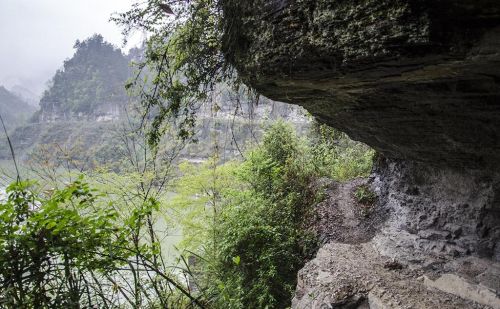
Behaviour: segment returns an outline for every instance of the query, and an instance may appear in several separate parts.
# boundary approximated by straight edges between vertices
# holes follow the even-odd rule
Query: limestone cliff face
[[[500,270],[500,116],[500,0],[258,0],[252,1],[222,0],[226,24],[224,49],[228,60],[235,66],[244,81],[265,96],[275,100],[301,105],[323,122],[348,133],[353,138],[366,143],[382,154],[369,184],[380,196],[375,212],[383,213],[386,219],[366,248],[381,256],[400,260],[403,266],[419,270],[421,275],[432,268],[435,275],[454,271],[446,265],[471,257],[492,263],[494,269]],[[325,277],[324,270],[318,271],[325,259],[310,263],[308,270],[314,269],[323,279],[305,279],[299,276],[298,298],[294,300],[295,308],[314,307],[311,302],[300,297],[309,293],[329,293],[311,286],[315,284],[334,287],[338,280],[320,283]],[[487,272],[496,274],[488,286],[492,301],[482,305],[499,308],[500,272]],[[370,284],[351,294],[341,291],[357,304],[362,304],[369,293],[375,293],[380,284]],[[317,306],[343,307],[337,299],[316,303]],[[392,307],[376,305],[379,295],[369,302],[373,308],[404,308],[398,305]],[[460,278],[453,284],[465,286],[468,280],[482,281],[469,276],[463,283]],[[464,301],[459,307],[450,304],[450,308],[470,308]],[[336,245],[329,245],[318,257],[323,256]],[[340,279],[342,274],[339,269],[333,279]],[[348,246],[341,250],[359,250]],[[482,297],[467,298],[475,302]]]

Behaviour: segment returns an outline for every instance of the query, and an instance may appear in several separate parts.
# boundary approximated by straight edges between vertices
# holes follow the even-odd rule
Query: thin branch
[[[14,164],[16,172],[17,177],[17,179],[18,184],[21,180],[21,179],[17,163],[15,156],[15,153],[9,136],[4,122],[3,118],[0,113],[0,122],[2,123],[3,129],[5,133],[10,150],[11,154]]]

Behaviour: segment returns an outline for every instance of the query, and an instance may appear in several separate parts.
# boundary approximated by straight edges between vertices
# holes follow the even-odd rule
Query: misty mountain
[[[39,96],[32,91],[20,85],[16,85],[10,88],[10,92],[16,95],[22,99],[24,101],[34,107],[38,109],[39,107]]]
[[[39,121],[51,121],[63,119],[87,119],[112,114],[116,114],[127,101],[127,96],[124,87],[130,71],[127,58],[122,53],[120,49],[115,48],[112,44],[105,42],[101,35],[97,34],[83,41],[77,41],[74,46],[76,50],[72,58],[65,61],[62,69],[58,70],[52,79],[49,89],[44,92],[40,101],[41,111],[39,117]]]
[[[13,93],[9,91],[4,87],[0,85],[0,113],[3,119],[8,130],[14,129],[16,127],[24,123],[32,116],[36,109],[34,106],[32,106]]]
[[[76,162],[85,162],[85,169],[97,166],[118,166],[124,156],[119,144],[120,138],[123,134],[123,127],[128,125],[130,118],[124,119],[124,110],[128,105],[129,117],[133,117],[137,102],[127,96],[125,86],[132,69],[129,62],[141,62],[145,51],[143,47],[131,49],[128,55],[124,55],[121,51],[103,40],[103,36],[95,35],[85,40],[76,42],[74,56],[63,63],[63,68],[57,71],[40,101],[40,109],[32,119],[33,121],[17,127],[10,135],[15,152],[22,161],[36,161],[44,154],[54,154],[63,151],[66,157]],[[213,153],[213,134],[217,135],[224,143],[223,157],[228,159],[237,156],[244,147],[245,141],[257,141],[261,136],[266,122],[272,122],[278,119],[286,119],[295,125],[297,129],[304,130],[308,127],[308,121],[301,109],[282,103],[261,99],[258,105],[252,104],[243,94],[238,98],[224,85],[219,85],[218,95],[213,97],[214,103],[199,106],[194,138],[198,143],[189,145],[179,154],[180,158],[191,160],[203,160]],[[8,159],[10,155],[9,151],[0,149],[0,159]],[[143,73],[148,74],[147,68]]]

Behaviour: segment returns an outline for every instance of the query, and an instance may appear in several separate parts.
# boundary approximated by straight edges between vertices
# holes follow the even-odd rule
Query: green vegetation
[[[102,36],[97,34],[86,40],[76,42],[74,47],[76,51],[72,58],[64,62],[63,69],[57,71],[49,89],[45,91],[40,102],[41,108],[41,113],[64,115],[68,116],[81,114],[86,115],[94,115],[101,106],[115,104],[123,105],[128,101],[124,86],[130,74],[128,60],[119,49],[115,49],[112,45],[104,41]]]
[[[364,144],[351,140],[346,134],[325,125],[320,125],[316,123],[313,129],[311,140],[311,151],[315,168],[317,173],[324,175],[332,179],[342,181],[359,177],[366,177],[370,173],[374,154],[375,153],[371,148]]]
[[[165,200],[165,192],[162,184],[169,176],[169,166],[163,157],[138,157],[140,161],[136,162],[137,171],[122,176],[104,172],[92,174],[88,180],[95,187],[100,187],[99,191],[94,190],[80,177],[72,181],[75,173],[57,174],[57,171],[39,170],[43,185],[30,182],[16,182],[7,188],[7,200],[0,195],[0,302],[0,308],[181,308],[194,304],[203,307],[190,293],[173,265],[173,259],[165,259],[165,253],[170,249],[165,247],[166,228],[159,223]],[[163,159],[163,165],[158,164]]]
[[[31,183],[15,183],[7,189],[8,199],[0,205],[0,234],[2,241],[0,245],[0,278],[1,282],[0,305],[12,308],[38,308],[59,307],[76,308],[80,302],[82,292],[92,287],[85,283],[93,275],[109,273],[121,259],[127,260],[129,252],[116,249],[126,246],[126,236],[115,233],[118,228],[116,219],[118,214],[112,209],[97,207],[96,202],[97,197],[82,182],[75,182],[63,190],[56,191],[51,194],[35,193],[36,187]],[[106,258],[112,254],[115,258]]]
[[[43,161],[53,164],[58,164],[58,162],[70,161],[73,168],[86,170],[100,166],[108,166],[115,169],[123,158],[123,150],[120,143],[116,143],[119,136],[119,127],[117,123],[109,122],[60,121],[51,123],[32,123],[20,126],[10,134],[14,149],[19,158],[23,158],[26,163],[31,163]],[[0,153],[0,159],[10,159],[10,153],[7,148],[1,148]],[[3,144],[4,138],[0,138]]]
[[[252,137],[255,146],[236,146],[241,158],[226,156],[227,144],[239,140],[232,128],[237,121],[229,119],[225,103],[233,103],[241,109],[240,97],[250,102],[254,97],[239,88],[239,81],[222,55],[224,36],[219,1],[170,1],[172,8],[157,0],[149,0],[116,18],[129,30],[138,25],[152,34],[146,45],[144,62],[137,65],[136,78],[126,84],[129,73],[126,58],[98,35],[75,44],[76,52],[55,75],[50,89],[44,93],[39,116],[70,121],[27,125],[13,133],[13,142],[30,151],[31,168],[41,183],[17,182],[7,189],[7,198],[0,201],[0,307],[23,308],[288,308],[296,285],[297,272],[317,249],[317,242],[305,224],[312,208],[324,195],[314,185],[319,177],[328,177],[340,181],[367,175],[371,168],[372,151],[368,147],[352,141],[344,134],[323,126],[315,126],[309,137],[298,137],[291,126],[280,121],[269,127],[261,139],[250,121],[240,120],[241,137]],[[93,124],[92,129],[71,117],[94,116],[105,106],[126,102],[124,86],[137,95],[142,104],[140,113],[115,122]],[[204,158],[211,148],[211,158],[200,164],[178,163],[187,142],[199,138],[201,142],[186,151]],[[224,109],[223,120],[207,125],[195,122],[202,104],[211,101],[208,114],[212,115]],[[178,260],[174,261],[164,238],[172,231],[182,231]],[[233,139],[222,141],[221,135],[230,133]],[[235,93],[236,99],[218,100]],[[196,134],[197,124],[203,133]],[[85,181],[78,175],[86,173]],[[173,8],[175,17],[168,13]]]
[[[217,86],[223,83],[232,85],[237,91],[239,83],[232,69],[228,64],[222,52],[223,33],[222,12],[219,6],[219,1],[209,0],[199,0],[186,2],[182,0],[169,1],[167,6],[163,1],[150,0],[140,3],[136,3],[130,11],[114,16],[114,21],[123,26],[126,35],[135,30],[145,31],[151,34],[146,45],[146,51],[143,63],[139,67],[148,69],[151,76],[147,81],[138,77],[126,86],[135,90],[142,103],[146,113],[152,112],[151,116],[154,120],[149,127],[149,143],[154,146],[157,142],[165,126],[168,126],[170,120],[175,119],[179,124],[179,135],[186,138],[192,135],[196,116],[195,111],[201,102],[211,102]],[[173,9],[174,14],[170,14]]]
[[[32,183],[15,183],[7,189],[8,199],[0,202],[0,285],[0,307],[39,308],[115,307],[126,308],[288,308],[296,283],[297,272],[316,250],[316,240],[304,224],[311,208],[323,195],[312,185],[318,177],[334,175],[339,168],[323,164],[348,164],[347,171],[356,171],[351,177],[369,173],[369,164],[341,154],[359,151],[361,146],[332,131],[316,130],[315,138],[299,138],[291,127],[283,122],[278,122],[267,130],[260,144],[244,154],[245,160],[222,162],[216,155],[201,165],[182,163],[176,172],[175,153],[143,153],[146,136],[128,136],[128,145],[142,143],[130,157],[132,161],[127,170],[117,174],[106,169],[89,172],[85,182],[74,173],[61,175],[47,166],[38,171],[45,174],[43,186]],[[179,264],[175,264],[171,244],[167,245],[165,239],[169,232],[182,230],[183,240],[177,245],[181,251]],[[350,160],[317,160],[324,154]],[[173,187],[169,185],[175,172],[182,174]]]
[[[361,185],[356,188],[354,192],[354,196],[359,203],[361,204],[370,206],[374,204],[377,198],[377,195],[366,185]]]
[[[355,151],[364,158],[370,156],[370,150],[367,154],[360,152],[361,146],[351,141],[344,149],[330,149],[320,143],[311,145],[310,141],[298,138],[286,123],[278,122],[267,131],[260,146],[246,154],[244,162],[229,162],[218,166],[216,157],[198,167],[188,164],[183,164],[181,170],[184,175],[178,183],[174,203],[178,216],[173,219],[183,227],[184,240],[181,246],[198,257],[197,267],[195,271],[197,282],[207,300],[213,308],[285,308],[289,306],[296,284],[297,272],[316,250],[316,240],[304,227],[305,218],[311,208],[321,197],[321,192],[313,191],[312,181],[317,178],[334,174],[341,168],[322,164],[347,164],[346,171],[355,171],[351,174],[341,173],[343,179],[369,173],[370,164],[351,155]],[[318,161],[319,154],[329,154],[333,159]],[[336,135],[341,138],[334,143],[347,139],[344,135]],[[321,137],[326,142],[331,135]],[[338,161],[335,156],[342,158]]]
[[[195,304],[200,302],[193,298],[174,274],[163,265],[161,254],[161,245],[150,231],[151,214],[160,206],[154,198],[146,199],[129,212],[120,211],[80,179],[58,190],[44,191],[34,183],[22,182],[11,185],[7,190],[8,199],[0,204],[0,302],[1,308],[108,308],[112,307],[155,308],[183,307],[187,299]]]

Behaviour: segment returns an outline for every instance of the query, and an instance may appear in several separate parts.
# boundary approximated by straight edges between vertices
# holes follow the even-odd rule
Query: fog
[[[126,11],[134,0],[0,0],[0,85],[10,88],[17,86],[22,86],[38,95],[42,93],[48,81],[66,58],[72,55],[74,42],[78,39],[82,40],[96,33],[102,34],[106,40],[114,44],[118,47],[122,47],[121,29],[109,20],[112,13]],[[140,40],[136,37],[130,40],[130,44],[126,48]]]

